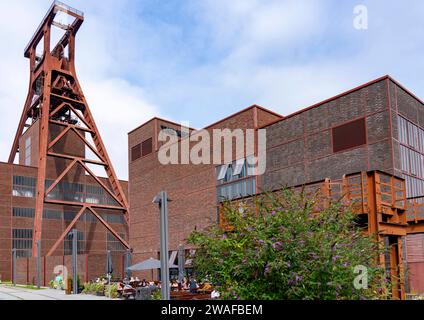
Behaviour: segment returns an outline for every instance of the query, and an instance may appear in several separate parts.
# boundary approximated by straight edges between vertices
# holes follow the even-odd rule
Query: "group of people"
[[[133,277],[129,278],[125,278],[123,281],[124,284],[127,284],[132,286],[133,287],[150,287],[150,288],[152,291],[156,289],[161,289],[161,282],[159,281],[148,281],[145,279],[141,280],[137,277]]]
[[[195,294],[200,292],[205,293],[210,293],[212,299],[216,299],[220,297],[219,292],[207,281],[199,284],[194,278],[184,278],[180,284],[176,279],[171,280],[170,286],[172,291],[182,291],[189,292]],[[161,281],[148,281],[145,279],[140,280],[138,277],[132,277],[130,278],[125,278],[123,281],[124,284],[129,285],[134,288],[141,287],[148,287],[153,292],[161,289]]]

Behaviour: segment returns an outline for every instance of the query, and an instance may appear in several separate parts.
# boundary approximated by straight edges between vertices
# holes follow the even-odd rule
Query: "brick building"
[[[129,135],[130,156],[129,173],[129,179],[131,183],[129,190],[130,206],[130,243],[133,250],[133,261],[140,261],[153,257],[158,259],[159,237],[159,219],[157,206],[151,202],[155,195],[163,189],[167,191],[172,200],[169,204],[170,250],[174,252],[173,257],[175,258],[178,245],[184,243],[188,234],[196,228],[203,228],[217,221],[217,201],[216,190],[215,165],[211,164],[192,165],[188,164],[174,165],[162,165],[158,159],[158,152],[163,142],[158,141],[158,131],[165,129],[172,129],[181,137],[181,128],[178,124],[158,118],[154,118],[133,131]],[[237,129],[257,128],[282,117],[277,114],[258,106],[253,106],[205,128],[209,133],[214,129],[224,128]],[[247,188],[253,192],[256,190],[256,177],[248,179],[244,182]],[[193,132],[193,128],[186,131]]]
[[[134,262],[151,257],[158,257],[159,245],[159,220],[157,207],[151,203],[153,198],[161,189],[167,191],[171,200],[169,207],[169,222],[171,262],[175,261],[175,252],[193,229],[205,227],[219,220],[218,204],[225,199],[235,199],[263,191],[275,190],[285,186],[295,186],[327,179],[339,179],[348,174],[378,170],[405,179],[407,198],[424,197],[424,106],[422,101],[389,76],[385,76],[287,116],[281,116],[258,106],[253,106],[207,127],[206,131],[215,128],[266,129],[266,143],[267,164],[265,174],[258,176],[249,176],[245,161],[233,152],[235,162],[218,165],[161,165],[158,160],[158,152],[160,145],[157,141],[158,132],[165,127],[181,130],[180,125],[161,119],[155,118],[129,133],[129,194],[131,213],[130,242],[134,252]],[[405,243],[407,260],[411,262],[408,268],[413,268],[415,282],[424,276],[424,227],[420,224],[410,224]],[[185,141],[183,136],[177,145]]]
[[[12,276],[12,248],[16,248],[18,260],[32,257],[32,243],[35,212],[36,184],[38,168],[35,162],[37,158],[38,134],[38,121],[22,135],[22,145],[27,146],[20,153],[20,159],[19,164],[0,163],[0,274],[2,280],[10,280]],[[59,184],[49,195],[49,200],[68,200],[104,204],[111,204],[113,200],[92,177],[88,175],[80,168],[75,168],[64,177]],[[109,250],[116,254],[122,254],[125,250],[121,243],[102,225],[94,215],[87,211],[79,219],[75,226],[79,233],[78,238],[78,254],[103,255]],[[41,253],[44,257],[50,249],[77,214],[79,207],[59,205],[53,203],[46,206],[43,213],[41,249]],[[112,210],[98,209],[101,215],[123,239],[128,239],[128,229],[122,213]],[[77,152],[81,155],[85,155],[85,146],[80,140],[71,136],[63,139],[59,145],[54,148],[56,152],[65,147],[67,153],[73,153]],[[51,184],[57,177],[57,170],[62,170],[66,162],[55,159],[49,161],[47,173],[46,185]],[[55,257],[70,256],[72,248],[70,238],[65,238],[51,256]],[[99,264],[99,268],[89,273],[94,276],[104,274],[103,264]],[[121,181],[126,193],[128,186],[126,181]],[[47,277],[47,282],[52,279],[53,274]],[[52,274],[54,265],[47,272]],[[101,178],[106,185],[107,179]],[[86,270],[80,270],[81,274]]]

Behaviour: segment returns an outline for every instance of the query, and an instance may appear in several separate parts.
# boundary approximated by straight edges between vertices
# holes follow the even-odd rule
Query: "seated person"
[[[189,284],[189,288],[191,293],[196,293],[198,288],[199,288],[199,287],[195,279],[191,279]]]

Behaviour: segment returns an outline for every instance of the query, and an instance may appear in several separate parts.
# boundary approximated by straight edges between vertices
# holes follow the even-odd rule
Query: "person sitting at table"
[[[189,283],[187,279],[185,279],[184,283],[183,281],[182,289],[184,290],[188,290],[189,288]]]
[[[178,290],[178,283],[174,278],[171,282],[171,290],[174,291]]]
[[[199,287],[195,279],[193,278],[190,280],[189,287],[191,293],[196,293],[198,288],[199,288]]]

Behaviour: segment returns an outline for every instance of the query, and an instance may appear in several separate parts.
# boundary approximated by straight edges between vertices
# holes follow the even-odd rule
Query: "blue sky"
[[[192,127],[200,128],[252,104],[258,104],[285,115],[383,75],[390,74],[420,97],[424,97],[423,20],[424,2],[420,0],[400,1],[274,0],[169,0],[131,0],[69,0],[65,3],[85,12],[86,19],[77,37],[77,68],[80,81],[119,176],[123,178],[127,177],[127,132],[156,115],[176,121],[189,121]],[[28,61],[23,58],[23,50],[50,5],[51,0],[0,1],[0,12],[6,13],[0,23],[0,68],[3,74],[0,81],[0,111],[5,123],[0,128],[0,160],[6,161],[26,96],[28,84]],[[360,4],[368,6],[368,30],[358,30],[353,27],[354,7]]]

